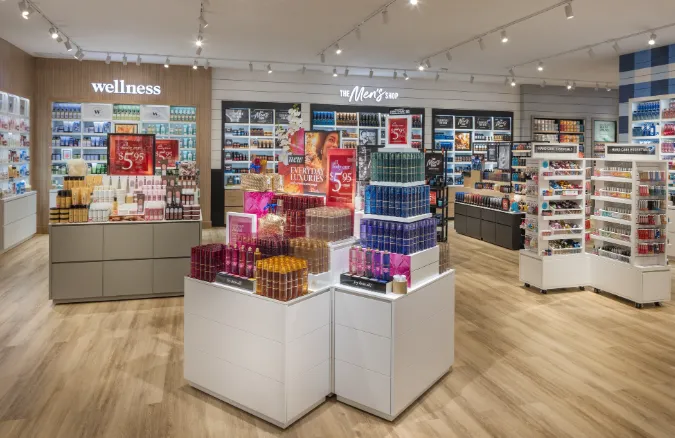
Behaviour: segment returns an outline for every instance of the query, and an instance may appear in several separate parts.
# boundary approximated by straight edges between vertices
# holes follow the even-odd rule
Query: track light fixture
[[[595,59],[595,51],[594,53],[593,48],[589,48],[588,52],[587,52],[589,57],[592,59]]]
[[[571,1],[565,5],[565,9],[564,7],[566,17],[568,20],[574,18],[574,14],[572,9],[572,5]]]
[[[141,65],[142,61],[142,59],[140,55],[139,54],[136,61],[136,65],[139,66]]]
[[[619,55],[620,55],[620,47],[618,43],[618,41],[615,41],[613,45],[613,48],[615,52]]]
[[[510,68],[509,70],[509,74],[511,77],[515,77],[515,73],[513,68]]]
[[[431,67],[430,59],[428,57],[424,63],[425,67],[428,69],[432,68]]]
[[[128,63],[126,54],[123,54],[122,61],[123,65],[126,66],[127,64]]]
[[[568,80],[566,83],[566,86],[567,90],[571,90],[572,88],[572,86]]]
[[[198,36],[196,42],[196,46],[201,47],[203,43],[203,38],[201,34],[199,35]]]
[[[574,80],[572,83],[572,90],[575,90],[576,88],[576,83]]]
[[[303,64],[302,69],[301,71],[303,75],[306,73],[306,66],[304,65]]]
[[[485,46],[482,38],[479,38],[478,42],[480,50],[484,50],[485,48]]]
[[[450,51],[446,52],[446,58],[450,63],[452,60],[452,56],[450,52],[448,52]]]
[[[608,92],[612,91],[612,89],[610,85],[609,84],[608,82],[606,85],[606,91]]]
[[[356,39],[360,41],[361,39],[361,27],[359,26],[357,26],[355,30],[355,33]]]
[[[26,0],[21,0],[18,5],[21,12],[22,17],[25,19],[29,19],[33,11],[33,9],[30,3]]]
[[[339,44],[336,43],[335,48],[335,52],[338,56],[339,55],[342,53],[342,49],[340,48]]]
[[[406,81],[409,80],[409,76],[408,76],[406,71],[404,71],[403,76]]]
[[[203,49],[202,47],[198,47],[196,51],[196,55],[199,56],[201,55]]]
[[[409,0],[409,4],[410,4],[414,6],[418,4],[419,0]]]
[[[208,70],[210,68],[210,64],[209,60],[206,60],[204,67],[205,70]]]
[[[539,61],[537,68],[538,71],[541,72],[544,70],[544,65],[543,61]]]
[[[57,44],[58,43],[62,43],[63,41],[63,39],[61,35],[59,34],[61,33],[59,33],[56,39]]]
[[[473,84],[475,80],[475,79],[474,75],[471,75],[470,78],[470,83]]]
[[[503,43],[507,43],[509,40],[505,29],[501,31],[501,42]]]
[[[74,54],[74,58],[80,61],[84,58],[84,53],[78,46],[78,49],[75,55]]]
[[[384,9],[381,14],[382,14],[382,18],[383,22],[385,25],[389,23],[388,10],[386,9]]]
[[[68,52],[72,51],[72,45],[69,40],[66,40],[64,43],[64,45],[65,47]]]
[[[273,71],[270,64],[267,65],[267,70],[268,74],[272,74],[273,72]]]
[[[57,39],[59,36],[58,31],[53,27],[52,26],[49,30],[49,32],[51,36],[52,39]]]
[[[394,69],[393,75],[393,79],[396,80],[398,75],[397,71],[395,70]]]
[[[335,67],[333,70],[333,77],[337,77],[338,75],[337,70]]]
[[[252,72],[253,70],[253,66],[252,62],[249,62],[249,71]]]
[[[322,52],[320,56],[320,60],[322,64],[325,63],[325,53]]]
[[[347,68],[345,68],[344,75],[346,78],[349,74],[349,69]]]
[[[372,78],[374,74],[372,67],[369,72],[369,78]]]
[[[204,17],[203,10],[200,13],[200,17],[199,15],[198,20],[199,22],[201,27],[205,28],[208,27],[208,23],[205,19]]]
[[[106,57],[105,62],[108,66],[109,65],[111,61],[111,55],[108,53]]]
[[[440,73],[437,72],[435,76],[435,81],[437,82],[440,78]]]
[[[650,38],[649,36],[648,44],[651,46],[655,45],[657,37],[655,33],[651,33]]]
[[[169,68],[170,64],[170,60],[168,56],[165,61],[164,66],[165,68]]]
[[[419,62],[418,69],[420,71],[424,71],[425,68],[424,64],[420,63]]]
[[[505,76],[504,85],[508,85],[509,81],[509,79],[510,78],[506,77]]]
[[[514,87],[517,85],[515,77],[512,77],[511,80],[510,84],[513,88]]]

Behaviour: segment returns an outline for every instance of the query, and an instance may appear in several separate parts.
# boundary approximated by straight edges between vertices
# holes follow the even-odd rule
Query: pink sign
[[[257,229],[257,217],[255,214],[239,213],[227,212],[226,225],[227,230],[226,237],[226,244],[233,242],[237,242],[237,236],[241,234],[249,234],[256,233]]]

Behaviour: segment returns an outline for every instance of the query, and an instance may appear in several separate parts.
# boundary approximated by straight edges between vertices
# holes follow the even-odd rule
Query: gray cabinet
[[[456,202],[454,224],[457,233],[485,241],[509,249],[516,250],[521,248],[521,234],[520,225],[524,214],[515,214],[473,205]]]

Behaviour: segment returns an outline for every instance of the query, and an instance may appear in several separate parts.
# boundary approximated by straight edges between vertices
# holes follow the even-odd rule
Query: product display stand
[[[330,288],[323,288],[286,303],[228,286],[185,278],[185,353],[184,376],[190,385],[279,427],[284,429],[322,403],[331,391],[331,359],[330,344],[331,312]]]
[[[631,155],[634,144],[624,148],[614,148],[615,154],[610,147],[605,158],[596,160],[592,178],[595,188],[592,198],[595,203],[595,210],[591,218],[593,225],[590,237],[593,242],[593,251],[589,256],[592,261],[590,284],[595,288],[632,301],[639,308],[646,303],[658,303],[670,300],[671,278],[670,269],[667,265],[668,215],[668,170],[667,163],[656,158],[645,160],[643,155]]]
[[[535,176],[527,182],[527,203],[525,248],[520,253],[520,279],[527,287],[531,285],[540,289],[543,294],[549,289],[576,287],[582,288],[589,283],[589,268],[584,249],[584,233],[585,167],[584,160],[579,158],[579,146],[575,144],[542,144],[534,143],[532,147],[532,158],[527,159],[527,166]]]
[[[31,238],[36,232],[36,216],[37,192],[33,191],[22,194],[9,196],[0,198],[0,254],[14,247]]]

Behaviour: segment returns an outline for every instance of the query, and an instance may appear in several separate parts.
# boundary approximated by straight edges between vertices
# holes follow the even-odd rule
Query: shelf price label
[[[178,160],[179,148],[178,140],[174,139],[160,139],[155,141],[155,161],[157,164],[160,160],[164,159],[168,160],[168,166],[172,168],[176,166],[176,161]]]
[[[108,175],[128,175],[149,176],[154,175],[155,147],[155,136],[151,134],[137,134],[133,135],[123,134],[109,134],[108,139],[109,150],[108,151]]]

